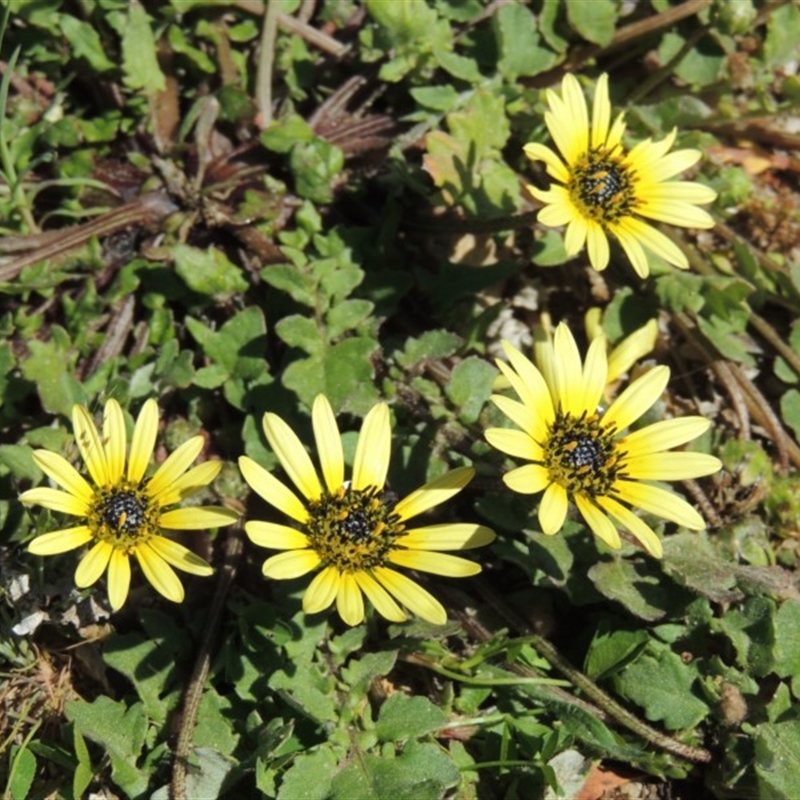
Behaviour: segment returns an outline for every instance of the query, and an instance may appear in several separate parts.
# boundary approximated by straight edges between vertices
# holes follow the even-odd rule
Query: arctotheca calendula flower
[[[238,459],[245,481],[267,502],[292,520],[297,527],[266,521],[248,521],[244,527],[248,536],[256,545],[284,551],[267,559],[262,568],[266,578],[289,579],[316,572],[302,598],[305,613],[317,613],[335,603],[342,620],[353,626],[364,620],[364,594],[383,617],[400,623],[408,617],[399,604],[430,623],[442,624],[447,620],[444,608],[431,594],[394,567],[406,568],[453,577],[471,576],[481,571],[479,564],[440,551],[462,550],[487,544],[494,539],[494,532],[484,526],[468,523],[449,523],[410,527],[408,521],[454,496],[471,480],[474,470],[460,467],[428,483],[398,502],[385,488],[391,445],[389,410],[385,403],[376,404],[366,415],[359,433],[351,478],[346,480],[341,438],[330,403],[324,395],[318,395],[312,407],[312,422],[323,481],[298,437],[279,416],[266,412],[262,423],[268,442],[302,498],[246,455]]]
[[[151,477],[146,476],[158,432],[158,405],[152,398],[145,402],[136,421],[126,466],[127,435],[123,413],[117,401],[111,398],[104,407],[102,433],[97,429],[87,409],[79,404],[73,407],[72,420],[77,444],[91,481],[87,481],[62,455],[37,449],[32,456],[42,471],[65,491],[45,486],[28,490],[19,497],[23,503],[40,506],[81,519],[80,524],[38,536],[27,547],[36,555],[54,555],[92,544],[76,568],[75,583],[81,589],[92,585],[108,570],[108,598],[113,609],[121,608],[127,597],[131,578],[130,557],[134,555],[149,582],[167,599],[180,603],[184,598],[183,586],[172,567],[203,577],[214,572],[209,564],[186,548],[163,534],[163,530],[205,530],[233,523],[238,515],[223,507],[192,507],[164,510],[212,482],[221,468],[220,461],[207,461],[186,472],[204,447],[203,436],[195,436],[183,444],[160,465]]]
[[[689,268],[686,256],[672,241],[645,220],[649,219],[673,225],[692,228],[710,228],[714,224],[711,216],[696,205],[712,202],[717,196],[713,190],[699,183],[670,180],[696,163],[702,155],[699,150],[685,149],[669,152],[676,138],[676,129],[660,141],[644,140],[628,151],[621,142],[625,126],[622,112],[612,123],[607,74],[601,75],[596,87],[590,124],[586,101],[578,80],[570,73],[562,81],[561,94],[547,89],[546,96],[549,109],[545,114],[545,122],[559,152],[539,143],[527,143],[523,151],[532,160],[543,161],[554,182],[546,192],[529,185],[531,194],[546,205],[538,214],[538,220],[546,226],[566,226],[565,249],[568,256],[576,255],[587,244],[590,263],[596,270],[603,270],[609,262],[608,233],[617,238],[640,277],[646,277],[649,272],[646,249],[679,268]]]
[[[607,381],[608,366],[604,336],[593,339],[584,362],[569,328],[562,322],[556,329],[552,344],[537,348],[537,366],[506,341],[501,343],[510,363],[496,361],[519,397],[519,401],[498,395],[491,396],[494,403],[520,429],[490,428],[485,433],[490,445],[514,457],[532,462],[507,472],[502,480],[514,491],[526,494],[544,493],[538,511],[539,524],[544,534],[557,534],[565,520],[571,499],[592,531],[612,548],[621,547],[617,524],[629,530],[656,558],[662,555],[661,543],[650,526],[627,506],[631,506],[694,530],[706,527],[699,513],[677,494],[647,482],[681,480],[712,474],[722,467],[717,457],[689,451],[668,452],[705,432],[710,424],[706,418],[693,416],[661,421],[631,432],[627,429],[661,397],[669,379],[669,368],[658,365],[635,380],[603,411],[599,406]]]

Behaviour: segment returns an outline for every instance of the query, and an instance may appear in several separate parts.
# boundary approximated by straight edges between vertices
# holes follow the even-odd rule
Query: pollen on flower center
[[[624,454],[619,451],[614,440],[615,428],[604,426],[598,415],[576,417],[570,414],[558,413],[551,428],[549,438],[544,447],[544,462],[553,481],[561,485],[570,493],[593,496],[608,494],[614,483],[620,476],[620,457]]]
[[[157,530],[157,510],[146,494],[139,489],[112,489],[99,495],[89,515],[89,523],[96,537],[122,548],[139,543]]]
[[[634,173],[619,158],[610,154],[604,149],[598,149],[587,152],[574,166],[568,188],[571,197],[582,213],[598,222],[608,223],[630,214],[634,209],[635,204],[634,183]]]
[[[307,524],[307,531],[311,546],[326,566],[335,566],[342,572],[359,571],[383,565],[389,552],[393,549],[395,539],[404,533],[405,529],[400,519],[382,499],[379,490],[373,487],[358,491],[343,487],[334,493],[325,493],[320,499],[309,503],[310,518]]]

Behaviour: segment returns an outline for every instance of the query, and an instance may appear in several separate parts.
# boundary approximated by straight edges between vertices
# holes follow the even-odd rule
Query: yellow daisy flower
[[[567,514],[569,499],[573,500],[590,529],[613,549],[622,546],[616,525],[626,527],[654,557],[662,556],[661,544],[651,527],[622,503],[696,530],[706,527],[699,513],[677,494],[646,482],[681,480],[712,474],[722,468],[718,458],[697,452],[666,452],[701,435],[711,425],[707,419],[695,416],[661,421],[631,432],[627,429],[661,397],[669,379],[669,368],[658,365],[631,383],[605,410],[598,407],[607,384],[608,363],[604,336],[592,340],[584,364],[569,328],[562,322],[556,329],[553,341],[537,367],[508,342],[501,343],[510,363],[496,361],[521,401],[494,394],[493,403],[522,430],[494,428],[485,431],[489,444],[506,454],[533,462],[507,472],[502,480],[514,491],[528,495],[544,491],[538,514],[541,530],[549,536],[560,531]]]
[[[85,406],[75,405],[72,420],[77,444],[91,479],[91,484],[62,456],[46,450],[36,450],[32,456],[40,469],[66,491],[45,487],[29,489],[20,496],[22,503],[40,506],[82,519],[81,524],[38,536],[29,544],[28,551],[41,556],[59,554],[93,543],[76,568],[75,581],[79,588],[91,587],[108,568],[108,597],[113,610],[119,609],[127,598],[131,577],[130,556],[135,556],[145,576],[158,592],[171,601],[180,602],[184,599],[184,589],[172,566],[196,575],[207,576],[214,572],[209,564],[186,548],[161,534],[163,530],[204,530],[230,524],[238,518],[234,512],[221,507],[193,507],[163,510],[210,483],[220,471],[221,461],[207,461],[185,472],[203,449],[204,437],[196,436],[184,443],[161,464],[151,478],[144,477],[153,453],[158,427],[158,405],[153,399],[146,401],[136,421],[126,468],[126,431],[123,413],[117,401],[110,399],[105,406],[101,436]]]
[[[549,175],[558,183],[545,192],[529,185],[530,193],[546,205],[538,214],[538,221],[552,227],[566,225],[565,248],[568,256],[576,255],[587,243],[590,262],[595,269],[603,270],[609,262],[608,232],[617,238],[640,277],[647,277],[649,270],[645,250],[649,250],[677,267],[688,268],[686,256],[671,240],[642,218],[650,219],[682,227],[709,228],[714,224],[710,215],[695,204],[710,203],[717,197],[713,190],[699,183],[668,180],[696,164],[702,155],[699,150],[684,149],[669,153],[676,137],[676,129],[658,142],[648,139],[627,150],[623,147],[624,115],[620,114],[612,124],[607,74],[601,75],[596,87],[590,125],[586,101],[578,80],[570,73],[563,78],[561,96],[551,89],[545,92],[549,109],[545,114],[545,122],[559,152],[539,143],[526,144],[523,151],[532,160],[544,161]]]
[[[248,521],[244,527],[249,539],[259,546],[286,551],[268,558],[262,567],[265,577],[288,580],[319,570],[303,595],[303,610],[312,614],[328,608],[335,600],[338,613],[349,626],[359,624],[364,618],[364,594],[381,615],[394,622],[407,619],[398,602],[420,617],[437,625],[446,622],[446,610],[430,593],[393,567],[401,567],[453,577],[466,577],[480,572],[479,564],[440,551],[469,549],[492,542],[496,534],[484,526],[468,523],[448,523],[408,528],[407,521],[454,496],[473,478],[473,468],[457,468],[417,489],[398,503],[385,487],[391,446],[389,410],[385,403],[376,404],[366,415],[358,438],[351,479],[346,481],[341,438],[331,406],[325,395],[318,395],[312,407],[312,422],[323,482],[299,439],[283,420],[273,413],[264,414],[263,425],[267,440],[303,499],[246,455],[238,459],[243,476],[257,494],[296,523],[299,528],[266,521]]]

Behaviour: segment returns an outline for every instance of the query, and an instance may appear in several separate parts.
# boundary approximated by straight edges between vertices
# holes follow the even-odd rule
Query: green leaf
[[[327,203],[332,200],[334,179],[344,166],[344,155],[341,148],[323,139],[316,139],[311,142],[298,144],[292,149],[290,157],[290,167],[295,179],[295,190],[299,195],[316,203]]]
[[[34,755],[26,746],[20,748],[15,745],[11,748],[10,758],[11,762],[10,773],[4,797],[8,797],[12,800],[25,800],[32,786],[37,768],[37,761]]]
[[[108,59],[104,52],[100,38],[96,30],[90,25],[68,14],[61,14],[60,19],[60,26],[64,35],[70,43],[76,58],[84,58],[93,69],[102,72],[114,69],[114,63]]]
[[[335,409],[347,406],[356,413],[371,405],[377,400],[378,394],[372,383],[374,375],[371,358],[378,346],[374,340],[362,337],[352,337],[324,350],[319,354],[306,359],[293,361],[285,370],[281,381],[287,388],[295,392],[302,401],[310,407],[317,394],[324,392]]]
[[[504,98],[501,94],[485,89],[479,89],[475,94],[467,107],[451,112],[447,117],[448,128],[458,142],[467,145],[472,163],[467,165],[474,170],[476,166],[482,159],[495,153],[504,147],[510,135],[510,125],[507,118]]]
[[[206,748],[227,758],[232,755],[240,739],[239,734],[235,732],[233,720],[235,713],[230,700],[219,695],[213,687],[209,687],[204,691],[198,712],[196,725],[193,737],[194,748]]]
[[[288,671],[281,669],[275,671],[269,678],[269,685],[293,706],[318,724],[337,721],[339,714],[338,704],[334,689],[334,679],[329,675],[323,674],[317,665],[309,664],[300,669],[293,667]]]
[[[455,78],[471,83],[476,84],[483,81],[483,77],[475,60],[455,53],[443,46],[434,47],[434,53],[437,61],[440,67]]]
[[[793,388],[783,394],[780,399],[781,416],[785,423],[791,427],[794,433],[796,438],[800,439],[800,391]]]
[[[149,783],[148,777],[135,766],[144,744],[147,726],[147,720],[143,705],[137,702],[131,707],[102,695],[92,702],[80,701],[68,701],[65,707],[65,716],[78,727],[82,735],[100,745],[110,756],[112,768],[112,779],[130,797],[137,797],[146,791]]]
[[[452,85],[447,84],[440,86],[428,86],[411,88],[410,93],[417,103],[424,108],[440,112],[447,112],[453,109],[457,104],[461,96]]]
[[[299,116],[291,115],[280,120],[275,121],[261,133],[260,138],[262,144],[269,150],[279,153],[288,153],[299,143],[310,143],[314,137],[313,131],[307,122]]]
[[[234,315],[217,331],[212,331],[191,318],[186,318],[187,326],[192,334],[201,345],[205,353],[211,360],[225,368],[231,377],[245,379],[256,379],[266,370],[265,357],[267,346],[266,335],[267,329],[263,311],[256,306],[251,306]]]
[[[319,325],[314,319],[298,315],[291,315],[280,320],[275,326],[275,331],[284,342],[293,347],[298,347],[310,355],[315,356],[321,353],[326,343]]]
[[[754,740],[755,753],[754,764],[758,787],[757,796],[760,800],[784,800],[797,796],[798,780],[797,764],[800,764],[800,721],[795,719],[771,724],[763,724],[758,726]]]
[[[246,291],[250,284],[242,277],[242,270],[227,259],[223,252],[215,247],[204,249],[182,244],[176,244],[169,249],[175,262],[175,271],[184,281],[189,288],[203,295],[212,296],[219,301],[224,302],[234,295]]]
[[[338,759],[330,746],[321,745],[317,750],[300,754],[294,760],[291,767],[287,770],[281,782],[277,796],[278,800],[325,800],[330,797],[332,780],[338,765]]]
[[[395,800],[439,800],[447,789],[457,786],[460,781],[460,773],[450,757],[437,745],[411,741],[399,757],[381,757],[368,753],[353,761],[333,778],[332,787],[334,800],[373,800],[377,798],[391,798]]]
[[[774,618],[777,609],[776,602],[766,597],[748,597],[740,608],[732,608],[713,623],[713,627],[728,636],[734,646],[737,656],[737,664],[756,677],[762,677],[772,672],[775,666],[775,648],[776,644]]]
[[[707,541],[694,533],[686,533],[664,538],[664,556],[661,563],[665,573],[677,582],[706,597],[717,602],[731,602],[742,598],[742,594],[736,587],[736,566],[716,555]]]
[[[647,719],[662,722],[669,729],[675,730],[694,727],[709,714],[709,707],[694,694],[693,688],[698,676],[697,666],[683,663],[679,655],[664,647],[656,654],[646,653],[614,678],[614,684],[620,693],[643,708]]]
[[[417,338],[409,338],[405,343],[403,353],[396,353],[396,361],[401,366],[408,369],[422,361],[427,360],[443,359],[453,355],[462,343],[461,338],[454,333],[444,330],[427,331]]]
[[[217,798],[223,796],[223,791],[227,784],[229,775],[238,767],[238,762],[208,747],[195,747],[192,751],[185,781],[186,797],[191,798]],[[163,786],[150,795],[150,800],[169,800],[172,796],[169,786]]]
[[[446,395],[456,406],[459,410],[459,416],[465,423],[472,423],[477,421],[482,409],[492,393],[492,385],[498,373],[496,368],[482,359],[475,357],[469,357],[456,365],[451,374],[450,379],[445,389]]]
[[[638,657],[649,640],[649,636],[646,630],[638,630],[612,629],[606,624],[595,633],[585,661],[584,670],[588,676],[596,680],[606,678],[621,671]]]
[[[267,283],[275,288],[287,293],[292,299],[301,304],[313,308],[316,304],[316,283],[308,272],[307,268],[297,266],[290,264],[277,264],[265,268],[260,274],[261,278]]]
[[[347,331],[355,329],[366,319],[374,309],[374,305],[371,301],[362,299],[344,299],[332,307],[326,317],[328,340],[335,340]]]
[[[387,650],[374,653],[367,653],[359,659],[350,661],[342,671],[342,676],[354,694],[359,697],[364,696],[375,678],[388,675],[394,666],[397,658],[397,650]]]
[[[21,365],[21,371],[24,377],[36,384],[38,395],[45,410],[50,414],[58,414],[69,417],[74,403],[85,403],[87,399],[83,389],[74,376],[75,354],[66,350],[55,337],[49,341],[30,340],[27,345],[31,355]]]
[[[612,0],[570,0],[565,4],[568,19],[572,27],[585,39],[601,46],[606,46],[612,41],[616,25],[617,3]]]
[[[788,62],[796,57],[797,43],[800,39],[800,10],[795,3],[786,3],[773,9],[767,18],[767,33],[764,43],[764,61],[766,66],[781,68]]]
[[[778,609],[774,619],[775,635],[775,673],[781,677],[793,677],[800,676],[800,601],[788,599],[784,601]]]
[[[662,585],[659,574],[644,563],[620,559],[598,562],[589,569],[588,576],[599,592],[605,596],[620,603],[630,612],[641,619],[652,621],[660,619],[666,614],[670,598],[669,588]]]
[[[157,59],[155,39],[150,24],[150,18],[138,0],[132,0],[128,7],[128,18],[123,30],[122,39],[123,70],[125,74],[124,83],[132,89],[142,89],[149,94],[165,91],[166,83],[165,78]]]
[[[518,3],[502,5],[492,18],[492,22],[497,40],[500,57],[498,61],[498,70],[512,81],[519,76],[534,76],[554,65],[557,57],[555,53],[541,45],[536,18],[526,6]]]
[[[388,3],[383,0],[366,0],[366,8],[372,18],[383,28],[393,46],[407,45],[425,37],[437,22],[437,13],[423,0],[394,0]]]
[[[380,740],[387,742],[402,741],[427,734],[439,729],[447,722],[447,718],[440,708],[432,703],[427,697],[407,695],[403,692],[395,692],[382,704],[376,727],[376,733]]]
[[[720,46],[709,35],[702,40],[702,47],[696,45],[684,53],[674,68],[675,74],[693,86],[706,86],[712,84],[718,80],[727,62],[727,56]],[[686,45],[686,39],[677,33],[669,31],[663,36],[658,52],[661,62],[665,64],[675,57]]]
[[[78,798],[83,797],[86,790],[94,778],[95,773],[84,737],[81,734],[77,726],[72,725],[73,737],[73,743],[74,751],[78,761],[73,777],[73,797]]]

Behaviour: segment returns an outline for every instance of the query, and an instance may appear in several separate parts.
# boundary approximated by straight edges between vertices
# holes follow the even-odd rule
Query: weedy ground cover
[[[800,590],[798,586],[800,427],[800,139],[798,135],[800,8],[783,0],[530,0],[280,0],[12,0],[3,8],[0,84],[0,788],[11,798],[529,798],[637,796],[790,798],[800,783]]]

